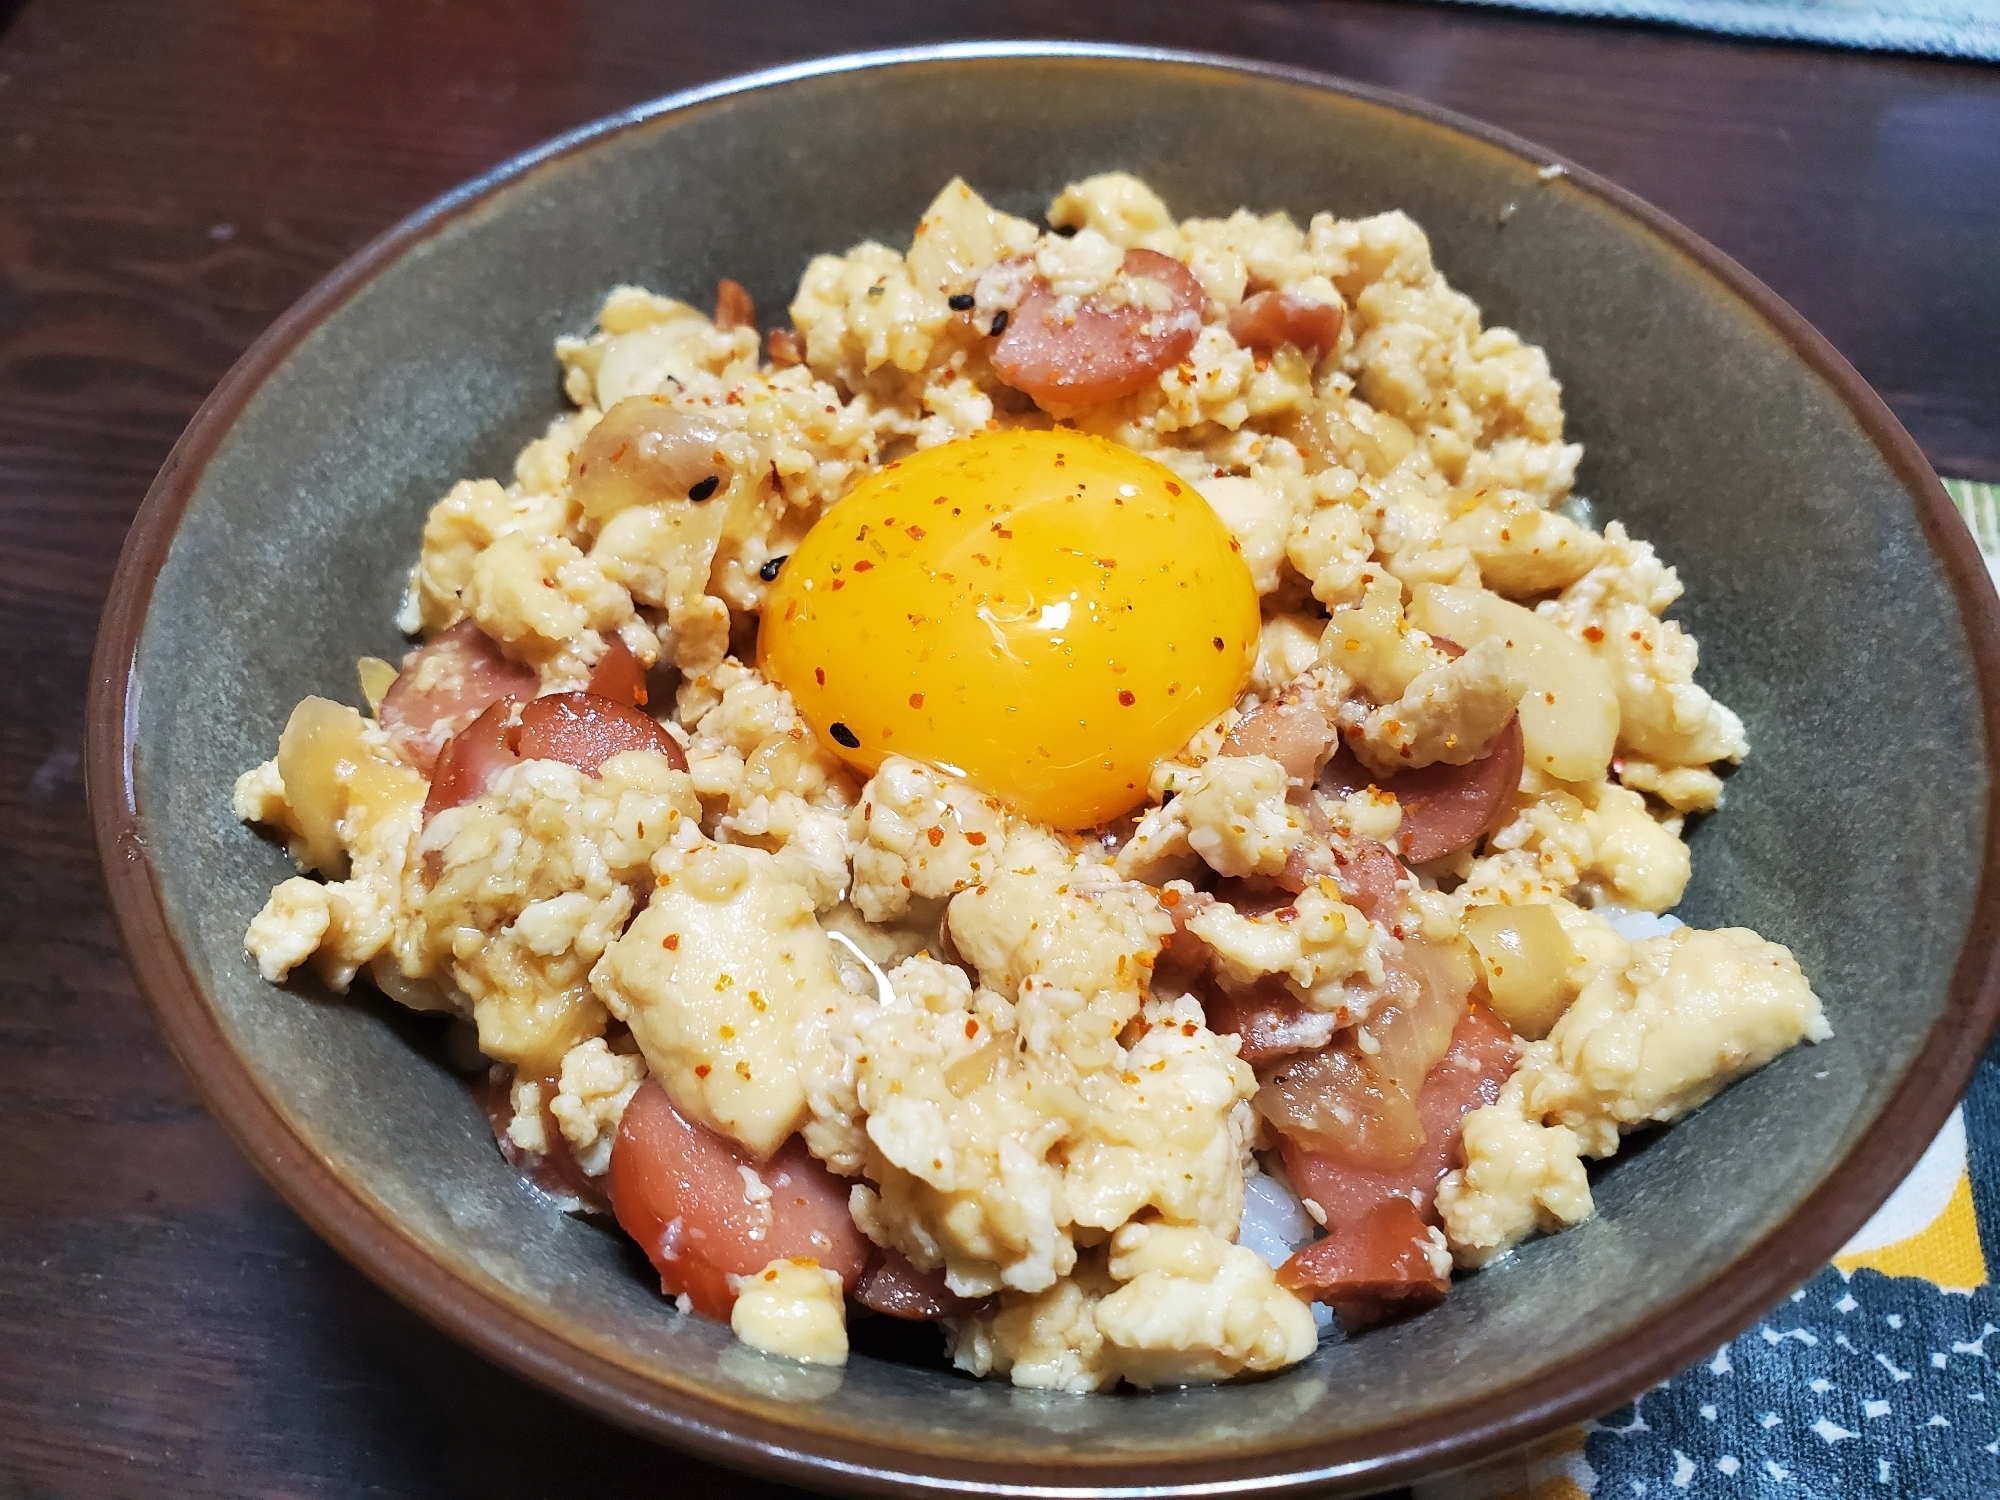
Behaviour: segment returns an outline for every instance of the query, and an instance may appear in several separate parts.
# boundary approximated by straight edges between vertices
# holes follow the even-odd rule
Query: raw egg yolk
[[[765,674],[785,687],[824,745],[865,774],[893,753],[934,764],[1038,820],[1071,830],[1102,825],[1145,801],[1151,768],[1234,702],[1254,664],[1260,630],[1259,599],[1233,536],[1200,495],[1160,464],[1103,439],[1065,430],[984,434],[915,453],[874,473],[821,519],[784,564],[763,608],[758,649]]]

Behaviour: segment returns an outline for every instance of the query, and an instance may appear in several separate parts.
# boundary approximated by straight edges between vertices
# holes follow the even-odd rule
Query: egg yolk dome
[[[939,765],[1038,820],[1073,829],[1100,825],[1144,802],[1151,768],[1234,702],[1254,664],[1260,625],[1258,594],[1232,534],[1197,492],[1165,467],[1119,445],[1073,431],[1012,431],[952,441],[883,467],[827,512],[784,564],[765,601],[758,647],[764,673],[785,687],[824,744],[865,774],[893,753]]]

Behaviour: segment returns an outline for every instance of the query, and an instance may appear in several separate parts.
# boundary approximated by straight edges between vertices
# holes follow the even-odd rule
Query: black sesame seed
[[[693,502],[706,501],[716,493],[720,482],[719,475],[712,474],[701,480],[691,487],[688,493],[688,499]]]
[[[989,331],[991,336],[997,337],[1004,333],[1009,321],[1009,311],[1003,308],[993,318]]]
[[[955,311],[967,311],[973,308],[976,300],[973,293],[959,293],[948,297],[948,306]]]
[[[775,581],[781,568],[788,559],[788,555],[779,555],[769,559],[762,564],[759,570],[759,577],[766,582]]]
[[[860,742],[857,736],[844,723],[836,722],[831,725],[830,731],[834,740],[845,748],[858,748]]]

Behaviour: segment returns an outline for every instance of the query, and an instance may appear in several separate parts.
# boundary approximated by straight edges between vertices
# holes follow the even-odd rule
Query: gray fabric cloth
[[[2000,62],[2000,0],[1473,0],[1480,3],[1573,15],[1660,22],[1737,35],[1881,50],[1921,53]]]

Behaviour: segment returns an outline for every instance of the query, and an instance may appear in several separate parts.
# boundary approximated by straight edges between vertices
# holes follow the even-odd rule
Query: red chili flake
[[[1219,636],[1212,638],[1212,645],[1217,651],[1221,651],[1225,649],[1225,644],[1223,638]]]
[[[1011,530],[1003,526],[998,522],[993,522],[990,529],[1003,540],[1012,539],[1014,534]]]
[[[910,694],[908,702],[913,709],[921,709],[924,703],[924,694],[920,692]]]
[[[694,1070],[697,1077],[705,1079],[710,1073],[711,1070],[708,1064],[698,1064]]]
[[[914,523],[905,528],[906,533],[914,540],[922,540],[926,534],[925,529]]]
[[[1182,1030],[1184,1037],[1192,1037],[1196,1035],[1199,1028],[1195,1022],[1191,1021],[1183,1022]]]
[[[868,571],[872,569],[873,565],[872,561],[864,559],[856,562],[853,566],[854,571],[857,573]]]
[[[815,668],[815,677],[817,685],[824,686],[826,681],[826,676],[823,668]]]
[[[1586,626],[1582,633],[1585,639],[1593,644],[1601,642],[1604,637],[1604,632],[1598,625],[1592,625]]]
[[[1181,892],[1173,889],[1167,889],[1161,892],[1159,899],[1161,905],[1170,910],[1178,905],[1182,898]]]
[[[968,1018],[965,1024],[965,1035],[969,1038],[976,1037],[978,1030],[978,1022],[974,1019]]]
[[[679,945],[679,938],[678,934],[669,934],[663,941],[662,947],[669,951],[677,950]]]
[[[1177,484],[1172,482],[1168,482],[1165,487],[1170,494],[1178,496],[1182,493],[1181,487]]]
[[[926,838],[933,848],[941,846],[944,839],[944,833],[941,826],[934,826],[926,831]]]
[[[967,842],[975,847],[984,845],[988,837],[982,832],[968,832],[965,836]]]
[[[1107,569],[1114,569],[1117,565],[1116,560],[1111,558],[1100,558],[1096,560],[1098,566]]]
[[[1133,692],[1127,689],[1121,689],[1118,693],[1118,700],[1122,706],[1133,706],[1136,700]]]
[[[832,591],[839,591],[844,585],[845,580],[837,577],[832,582],[831,587]]]

